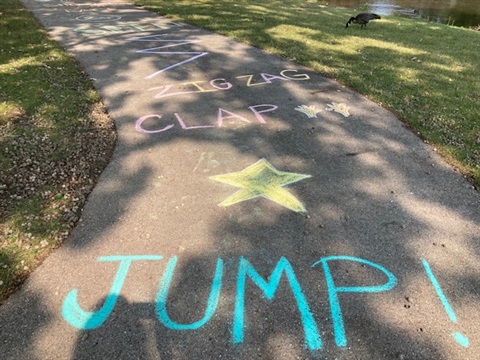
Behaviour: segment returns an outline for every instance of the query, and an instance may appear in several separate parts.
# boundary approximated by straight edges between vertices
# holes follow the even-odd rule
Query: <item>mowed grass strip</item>
[[[447,160],[469,177],[480,188],[480,32],[418,20],[393,17],[385,17],[369,24],[366,31],[354,24],[345,30],[345,23],[356,11],[325,6],[318,1],[304,0],[261,1],[257,0],[129,0],[135,4],[143,6],[162,15],[222,34],[226,35],[311,68],[343,83],[392,111],[420,136],[439,150]]]
[[[89,79],[78,66],[55,41],[49,38],[35,18],[16,0],[1,0],[0,5],[0,100],[0,304],[48,254],[62,243],[78,220],[84,203],[98,176],[109,160],[116,139],[115,129]]]

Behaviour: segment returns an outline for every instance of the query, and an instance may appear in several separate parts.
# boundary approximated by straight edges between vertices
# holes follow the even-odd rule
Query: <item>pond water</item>
[[[414,18],[421,18],[436,22],[441,23],[464,27],[471,27],[480,25],[480,0],[381,0],[369,2],[362,0],[330,0],[325,1],[330,5],[356,9],[357,12],[364,11],[373,12],[382,15],[393,15],[404,16]]]

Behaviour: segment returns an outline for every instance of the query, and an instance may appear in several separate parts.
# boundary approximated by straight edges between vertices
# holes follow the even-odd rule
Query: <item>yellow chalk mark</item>
[[[315,106],[313,105],[309,106],[305,105],[302,105],[295,108],[295,110],[296,110],[303,113],[309,117],[310,118],[317,118],[317,115],[315,115],[321,111],[322,110],[317,110]]]
[[[244,201],[259,197],[263,197],[273,201],[287,208],[296,212],[306,212],[304,205],[282,186],[284,186],[311,177],[310,175],[286,172],[279,171],[265,159],[261,159],[252,165],[239,172],[232,173],[213,176],[210,179],[241,188],[241,189],[234,194],[223,201],[219,206],[226,207]]]
[[[332,102],[332,104],[327,104],[328,108],[326,109],[329,111],[333,111],[341,114],[345,117],[347,117],[350,115],[349,110],[350,108],[344,103],[340,103]]]

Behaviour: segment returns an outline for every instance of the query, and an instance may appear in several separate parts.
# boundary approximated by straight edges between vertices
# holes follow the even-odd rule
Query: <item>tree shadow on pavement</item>
[[[143,254],[165,256],[147,281],[140,273],[131,273],[111,316],[101,327],[87,332],[78,332],[72,357],[76,359],[105,357],[178,359],[207,358],[278,358],[439,359],[468,357],[470,349],[461,348],[450,335],[457,327],[472,337],[476,336],[475,322],[467,318],[478,303],[478,221],[480,217],[477,194],[390,113],[345,88],[308,70],[224,39],[235,52],[216,52],[166,74],[148,85],[138,81],[127,89],[130,61],[142,58],[135,51],[155,46],[126,41],[123,35],[111,53],[127,55],[97,58],[100,91],[114,94],[107,102],[112,115],[117,114],[119,138],[117,150],[85,210],[83,227],[76,228],[65,250],[81,253],[97,246],[103,256]],[[312,176],[285,188],[306,207],[307,213],[297,213],[261,197],[226,207],[216,206],[239,189],[213,181],[210,176],[241,171],[263,157],[279,170]],[[178,260],[168,287],[166,306],[171,321],[189,325],[204,317],[219,257],[223,262],[220,298],[209,321],[193,330],[179,330],[157,318],[154,299],[172,257]],[[206,81],[222,77],[233,85],[228,91],[192,94],[157,102],[144,88],[195,81],[192,74]],[[460,319],[457,325],[448,319],[420,259],[427,258],[441,284],[447,284]],[[323,345],[313,352],[306,340],[305,319],[310,312]],[[156,133],[135,132],[135,121],[148,114],[161,114],[160,122],[144,122],[145,130],[174,125],[170,130]],[[279,108],[263,115],[266,123],[261,123],[248,107],[273,103]],[[367,288],[386,284],[386,274],[371,264],[381,266],[396,277],[397,286],[376,292]],[[255,82],[262,81],[261,73],[278,76],[262,86],[249,86],[238,78],[253,73]],[[234,324],[239,324],[242,298],[244,302],[243,342],[235,344]],[[289,74],[308,74],[308,81],[282,80],[279,74],[286,68],[297,71]],[[186,27],[176,39],[207,37],[211,34]],[[294,108],[314,104],[319,111],[317,118],[309,118]],[[345,103],[350,109],[349,117],[327,109],[334,103]],[[333,289],[344,289],[338,296],[342,314],[332,313]],[[153,54],[146,56],[151,67],[168,64],[165,59]],[[329,282],[325,268],[316,262],[337,256],[328,263],[334,283]],[[344,322],[346,346],[339,345],[339,330],[333,327]],[[276,289],[272,280],[279,263],[285,266]],[[192,126],[213,126],[188,130],[179,125],[177,113]],[[145,97],[132,108],[127,90]],[[219,107],[238,116],[228,117],[224,111],[224,126],[219,126]],[[186,49],[204,50],[201,44],[186,45]],[[112,237],[119,247],[103,247]],[[90,51],[78,52],[79,59],[88,59]],[[132,284],[147,290],[140,296]],[[107,74],[120,74],[113,81]]]

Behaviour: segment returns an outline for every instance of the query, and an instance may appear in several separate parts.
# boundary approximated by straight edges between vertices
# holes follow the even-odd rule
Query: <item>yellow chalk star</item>
[[[274,167],[265,159],[261,159],[252,165],[239,172],[212,176],[210,179],[241,188],[241,189],[218,205],[224,207],[247,200],[259,197],[263,197],[271,200],[296,212],[306,212],[306,210],[301,202],[296,199],[292,194],[282,187],[299,181],[312,176],[303,174],[284,172],[278,170]]]

